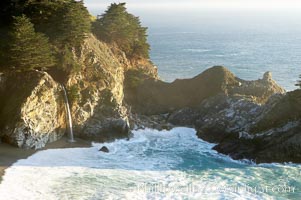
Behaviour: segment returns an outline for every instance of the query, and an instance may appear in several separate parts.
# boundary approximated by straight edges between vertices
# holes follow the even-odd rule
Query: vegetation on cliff
[[[111,44],[115,44],[123,51],[124,51],[129,59],[145,58],[149,58],[149,51],[150,47],[147,41],[147,36],[146,32],[147,28],[143,27],[142,26],[139,18],[127,12],[125,5],[125,3],[118,3],[120,4],[113,3],[101,17],[96,20],[93,25],[93,31],[98,38],[99,39]]]
[[[54,66],[55,60],[51,49],[51,45],[49,44],[48,39],[45,35],[41,33],[35,32],[34,26],[26,16],[23,15],[19,17],[15,17],[12,28],[11,37],[10,49],[8,57],[10,62],[9,66],[15,67],[16,69],[25,70],[29,70],[37,68],[42,68],[46,69],[46,68]]]
[[[82,1],[70,0],[59,1],[39,0],[17,0],[13,1],[7,0],[1,1],[0,38],[0,70],[4,71],[13,69],[24,70],[32,70],[34,69],[45,70],[50,67],[52,75],[59,74],[65,74],[64,77],[71,73],[80,71],[82,65],[76,58],[80,51],[80,47],[83,43],[84,39],[91,33],[91,24],[93,20],[93,32],[99,40],[107,43],[114,49],[118,49],[124,52],[133,65],[138,67],[143,68],[142,64],[137,60],[144,60],[148,61],[150,45],[147,42],[146,28],[141,26],[139,18],[127,12],[125,3],[111,4],[107,11],[96,20],[92,18]]]
[[[1,2],[3,10],[1,14],[0,31],[2,36],[0,40],[1,46],[0,45],[1,60],[0,67],[5,70],[13,66],[18,69],[27,70],[39,68],[44,68],[55,65],[57,70],[62,70],[70,72],[79,67],[74,60],[74,53],[76,49],[83,41],[85,37],[90,31],[91,23],[90,14],[84,6],[83,1],[68,0],[64,1],[58,1],[38,0],[26,1],[20,0],[18,1],[7,1]],[[6,52],[8,47],[13,51]],[[53,54],[56,58],[50,58]],[[23,58],[27,62],[22,62]]]

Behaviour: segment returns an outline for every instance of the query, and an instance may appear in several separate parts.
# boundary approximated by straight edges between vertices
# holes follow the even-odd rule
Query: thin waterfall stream
[[[69,132],[69,140],[67,141],[71,142],[75,142],[73,132],[72,118],[71,114],[69,101],[66,89],[64,85],[63,84],[61,85],[64,93],[65,104],[67,115],[68,120]]]

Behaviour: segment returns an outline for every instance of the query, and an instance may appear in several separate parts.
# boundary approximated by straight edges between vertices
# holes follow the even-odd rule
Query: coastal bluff
[[[75,60],[82,66],[81,70],[67,76],[63,81],[58,79],[56,74],[52,72],[33,71],[19,72],[3,72],[0,76],[0,134],[1,142],[10,144],[17,147],[39,149],[50,143],[60,139],[66,134],[66,113],[61,84],[65,84],[70,102],[75,137],[90,141],[102,142],[111,141],[120,138],[130,138],[132,129],[143,128],[168,129],[177,126],[195,127],[198,137],[209,142],[216,143],[215,150],[228,155],[235,159],[249,159],[255,162],[301,162],[301,138],[300,134],[301,126],[301,90],[287,92],[272,79],[272,74],[268,71],[258,80],[249,81],[238,78],[224,66],[215,66],[190,79],[178,79],[171,83],[159,80],[156,67],[148,60],[129,61],[123,52],[96,39],[93,35],[89,35],[82,44],[79,51],[73,55]]]
[[[133,107],[133,110],[139,113],[150,115],[171,112],[186,107],[197,107],[204,100],[217,95],[222,94],[229,96],[240,96],[243,98],[251,98],[255,103],[262,104],[268,100],[270,96],[276,93],[282,93],[286,92],[272,79],[270,72],[266,72],[263,77],[264,78],[254,81],[246,81],[236,77],[235,75],[226,68],[222,66],[215,66],[206,70],[202,73],[190,79],[178,79],[170,83],[164,82],[160,80],[152,79],[148,79],[138,86],[134,92],[135,99],[132,98],[130,103]]]

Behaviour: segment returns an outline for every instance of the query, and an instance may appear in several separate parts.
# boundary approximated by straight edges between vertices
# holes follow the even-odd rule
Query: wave
[[[183,49],[183,51],[188,52],[199,53],[210,52],[213,50],[207,49],[196,49],[198,48],[194,49],[190,48],[191,49]]]
[[[11,167],[7,169],[0,188],[1,199],[43,199],[47,200],[54,199],[236,199],[272,199],[278,197],[298,197],[299,193],[274,193],[270,191],[260,191],[259,188],[277,186],[284,184],[288,186],[301,187],[301,180],[298,175],[301,169],[299,165],[278,165],[274,164],[264,165],[257,165],[233,160],[227,156],[218,153],[211,148],[215,145],[198,139],[195,130],[190,128],[175,128],[169,131],[160,131],[149,129],[135,131],[132,139],[128,141],[123,139],[110,143],[93,143],[92,148],[54,149],[41,151],[24,160],[20,160]],[[111,151],[107,154],[97,150],[104,145]]]

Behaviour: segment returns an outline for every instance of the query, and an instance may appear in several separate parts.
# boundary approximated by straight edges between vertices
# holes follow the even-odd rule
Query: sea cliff
[[[96,39],[93,35],[89,35],[82,44],[79,50],[72,56],[81,66],[80,70],[70,74],[61,82],[51,73],[38,71],[20,72],[5,72],[1,74],[0,83],[0,135],[1,141],[22,148],[30,148],[39,149],[50,143],[59,139],[66,133],[66,114],[61,84],[66,86],[70,102],[75,136],[90,141],[111,141],[118,138],[130,138],[132,129],[148,127],[158,129],[166,129],[176,126],[187,126],[196,128],[198,137],[217,144],[214,149],[235,159],[250,159],[256,162],[301,162],[300,129],[300,117],[301,93],[299,89],[288,93],[273,80],[270,72],[266,72],[261,79],[250,81],[240,79],[223,66],[215,66],[190,79],[175,80],[172,84],[159,80],[156,68],[148,59],[128,60],[123,52]]]

